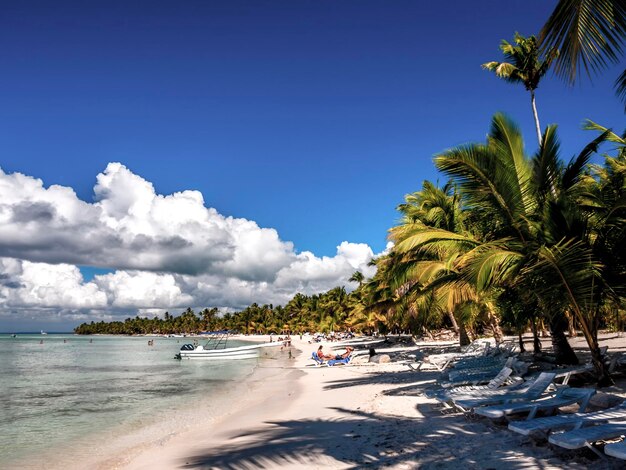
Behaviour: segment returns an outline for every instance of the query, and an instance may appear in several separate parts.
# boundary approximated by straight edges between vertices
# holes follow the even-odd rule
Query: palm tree
[[[357,282],[359,285],[359,287],[362,287],[365,278],[363,274],[359,271],[355,271],[352,275],[348,280],[351,282]]]
[[[458,278],[458,273],[455,264],[459,254],[457,245],[450,251],[443,249],[433,253],[425,253],[413,246],[414,237],[419,237],[421,233],[439,229],[449,232],[464,232],[463,216],[458,193],[450,181],[441,188],[426,180],[420,191],[405,196],[405,203],[397,207],[403,216],[400,224],[390,230],[390,238],[395,244],[396,257],[387,272],[391,278],[390,285],[396,290],[396,294],[400,301],[399,306],[401,311],[406,310],[410,316],[421,318],[422,325],[443,315],[448,318],[455,333],[459,335],[460,345],[469,344],[468,330],[469,322],[458,321],[454,312],[461,313],[463,304],[469,301],[476,301],[475,291],[469,285]],[[496,323],[492,321],[496,338],[500,338],[500,331]]]
[[[540,81],[546,73],[554,60],[558,55],[558,49],[554,47],[548,48],[543,56],[540,52],[536,36],[525,37],[516,32],[514,39],[515,46],[502,39],[500,47],[505,57],[510,62],[500,62],[494,61],[483,64],[483,68],[495,72],[498,77],[512,83],[522,83],[531,95],[531,103],[539,145],[541,146],[542,136],[540,124],[535,101],[535,91],[538,87]]]
[[[597,181],[585,182],[585,170],[590,157],[610,134],[606,130],[565,167],[558,158],[559,146],[554,125],[548,127],[537,154],[531,159],[524,155],[521,132],[503,115],[495,115],[487,144],[473,144],[453,149],[435,158],[436,167],[457,182],[466,210],[478,210],[498,221],[492,233],[482,235],[480,244],[464,253],[459,263],[464,278],[482,292],[493,287],[515,288],[535,295],[539,306],[551,321],[552,339],[557,354],[575,357],[564,335],[565,310],[573,313],[589,346],[601,383],[610,380],[600,356],[597,340],[597,331],[602,305],[620,284],[606,276],[607,268],[623,245],[612,243],[609,256],[603,256],[599,244],[602,225],[592,218],[580,195],[592,193]],[[458,234],[440,233],[425,233],[413,243],[422,247],[469,243],[476,239]],[[620,203],[614,203],[606,213],[613,215],[610,225],[614,233],[624,233],[624,220]],[[623,272],[622,265],[615,269],[616,274]],[[615,276],[623,283],[623,277]]]
[[[580,64],[588,75],[599,72],[607,67],[609,63],[618,63],[622,54],[622,46],[626,39],[626,5],[623,0],[560,0],[553,12],[540,32],[540,41],[542,49],[549,50],[554,47],[560,48],[561,53],[555,67],[556,72],[573,84],[579,72]],[[618,96],[626,103],[626,69],[615,82]]]

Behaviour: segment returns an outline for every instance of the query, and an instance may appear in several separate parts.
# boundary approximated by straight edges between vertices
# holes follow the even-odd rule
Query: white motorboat
[[[228,338],[231,335],[227,332],[218,332],[214,337],[210,338],[206,345],[202,345],[184,344],[174,358],[181,359],[238,360],[247,359],[252,359],[258,357],[261,349],[268,347],[280,346],[284,343],[278,342],[254,344],[230,348],[226,347]]]
[[[385,342],[386,338],[373,338],[372,339],[366,338],[357,338],[349,340],[345,340],[334,343],[338,346],[370,346],[379,345]]]

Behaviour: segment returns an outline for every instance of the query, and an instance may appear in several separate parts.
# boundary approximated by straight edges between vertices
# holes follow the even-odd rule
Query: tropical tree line
[[[324,293],[309,296],[298,293],[285,306],[263,305],[253,304],[240,311],[220,313],[217,308],[206,308],[198,313],[189,308],[177,316],[165,313],[163,318],[157,317],[152,318],[142,317],[127,318],[123,321],[83,323],[74,329],[76,334],[122,334],[126,335],[145,334],[195,334],[206,331],[230,330],[246,334],[280,334],[291,333],[344,331],[349,330],[361,333],[372,333],[381,329],[387,332],[385,320],[382,316],[372,312],[366,312],[361,289],[348,293],[344,287],[336,287]],[[357,282],[363,282],[365,277],[358,271],[351,279]]]

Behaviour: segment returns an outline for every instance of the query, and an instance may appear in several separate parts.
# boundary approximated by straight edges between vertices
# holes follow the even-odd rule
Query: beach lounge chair
[[[549,443],[568,449],[578,449],[583,447],[587,447],[603,458],[603,455],[593,447],[593,443],[600,441],[619,438],[626,436],[626,421],[612,422],[595,426],[584,427],[570,431],[550,434]]]
[[[475,376],[484,376],[487,378],[486,382],[492,378],[504,367],[511,367],[515,360],[514,356],[507,359],[502,358],[494,362],[486,363],[482,366],[476,367],[457,369],[456,366],[448,372],[448,382],[462,382],[467,380],[471,381],[470,377]]]
[[[513,371],[511,368],[504,366],[499,373],[486,384],[482,385],[465,385],[457,386],[456,384],[452,384],[450,388],[439,389],[428,391],[425,393],[428,398],[435,398],[441,401],[448,401],[452,396],[470,393],[474,393],[481,390],[484,391],[497,389],[502,386],[508,381],[510,376]],[[440,384],[445,388],[447,384]],[[520,377],[519,381],[523,381]]]
[[[626,460],[626,441],[619,441],[621,442],[612,443],[605,445],[604,450],[605,454],[619,459]]]
[[[568,414],[538,418],[527,421],[519,421],[511,422],[508,426],[510,430],[527,436],[533,434],[547,434],[552,431],[577,428],[605,422],[611,420],[615,421],[626,420],[626,400],[622,404],[608,409],[592,412],[584,413],[580,412]]]
[[[311,358],[315,361],[317,365],[321,365],[325,364],[324,360],[320,358],[319,357],[316,352],[313,352]]]
[[[345,365],[347,365],[351,360],[353,355],[349,355],[345,358],[341,359],[329,360],[327,363],[328,366]]]
[[[572,376],[580,374],[592,372],[594,370],[594,366],[589,363],[580,366],[563,368],[561,369],[555,369],[552,371],[556,373],[555,381],[556,379],[561,384],[566,385],[569,381]]]
[[[559,407],[571,405],[575,403],[579,403],[579,411],[584,412],[588,404],[591,397],[596,393],[596,389],[582,388],[564,388],[558,390],[555,396],[528,401],[518,401],[478,408],[474,410],[477,415],[483,416],[492,419],[496,419],[505,417],[510,414],[528,412],[527,420],[532,420],[539,411],[546,411],[553,414]]]
[[[476,386],[474,385],[486,384],[497,378],[498,378],[499,383],[491,388],[497,388],[503,384],[513,372],[512,362],[508,362],[498,368],[489,368],[472,372],[468,374],[460,374],[449,377],[448,380],[440,382],[440,386],[444,388],[456,388],[460,389],[461,386],[469,385]]]
[[[507,361],[511,359],[510,357],[504,354],[499,354],[494,356],[480,356],[460,359],[452,364],[451,365],[451,369],[449,373],[452,374],[459,371],[470,369],[476,369],[497,366],[502,367]]]
[[[490,342],[478,340],[469,345],[460,352],[445,353],[439,354],[432,354],[426,357],[422,360],[417,368],[419,370],[425,365],[430,365],[441,371],[445,370],[450,364],[465,358],[484,356],[486,356],[490,347]]]
[[[455,406],[465,412],[472,409],[482,406],[496,405],[502,403],[509,403],[515,401],[526,401],[540,398],[552,384],[555,374],[551,373],[543,372],[533,381],[529,381],[518,389],[512,391],[500,392],[498,390],[488,391],[479,391],[473,394],[469,394],[459,397],[454,397],[452,400]]]

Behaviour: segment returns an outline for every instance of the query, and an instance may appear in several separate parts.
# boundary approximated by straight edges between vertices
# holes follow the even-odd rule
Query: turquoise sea
[[[76,336],[68,334],[0,336],[0,468],[48,468],[62,465],[62,459],[78,462],[124,451],[124,446],[141,445],[144,441],[173,433],[198,419],[207,420],[219,415],[235,400],[233,392],[244,378],[251,375],[257,365],[258,359],[236,361],[212,362],[175,360],[174,356],[182,344],[191,342],[189,338],[164,338],[101,336]],[[154,346],[147,345],[149,338],[154,340]],[[230,340],[229,346],[242,345]]]

